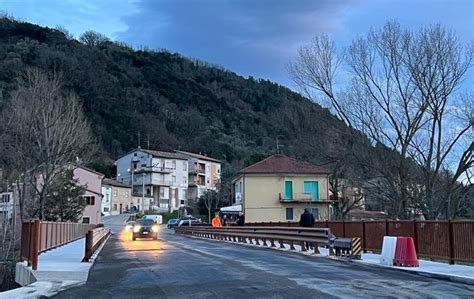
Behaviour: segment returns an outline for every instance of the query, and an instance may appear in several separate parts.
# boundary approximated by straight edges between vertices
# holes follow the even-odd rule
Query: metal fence
[[[22,226],[20,254],[22,259],[28,262],[28,266],[32,266],[32,270],[37,270],[38,262],[38,255],[41,253],[76,240],[85,237],[89,230],[97,227],[97,225],[65,222],[54,222],[36,220],[28,222],[23,222]]]
[[[316,223],[315,227],[322,228],[329,228],[333,234],[339,237],[361,237],[363,250],[377,252],[381,251],[384,236],[404,236],[413,238],[417,250],[418,256],[433,259],[447,260],[451,264],[458,262],[474,262],[474,220],[466,220],[452,221],[448,220],[440,221],[418,221],[414,220],[398,221],[387,220],[383,221],[320,221]],[[257,222],[246,224],[253,226],[275,226],[298,227],[300,223],[294,222]]]

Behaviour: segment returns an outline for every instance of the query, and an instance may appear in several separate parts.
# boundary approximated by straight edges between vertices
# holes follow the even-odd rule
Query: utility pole
[[[283,145],[280,145],[279,142],[279,137],[284,137],[281,135],[277,135],[276,140],[276,153],[279,154],[280,152],[280,147],[283,147]]]
[[[138,137],[138,149],[141,149],[140,142],[140,132],[137,133]]]
[[[141,202],[143,211],[145,210],[144,203],[144,198],[145,182],[145,173],[143,173],[142,176],[142,204]]]

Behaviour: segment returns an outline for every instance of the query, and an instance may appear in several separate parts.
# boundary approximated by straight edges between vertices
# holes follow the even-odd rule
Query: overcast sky
[[[239,1],[215,0],[109,0],[0,0],[0,9],[18,19],[51,27],[62,25],[77,37],[86,30],[92,30],[100,32],[115,40],[122,41],[137,47],[162,48],[220,65],[241,75],[269,79],[288,86],[293,86],[286,70],[287,63],[294,58],[297,48],[308,43],[315,34],[326,33],[333,37],[340,47],[347,46],[353,38],[366,32],[372,27],[381,27],[387,20],[397,19],[403,26],[414,29],[426,24],[439,23],[456,31],[462,42],[467,43],[474,39],[474,0],[288,0],[243,0]]]

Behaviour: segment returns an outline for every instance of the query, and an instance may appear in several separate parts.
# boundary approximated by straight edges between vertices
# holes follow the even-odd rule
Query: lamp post
[[[145,183],[145,173],[142,173],[142,203],[141,201],[143,211],[145,210],[144,205],[144,199]]]

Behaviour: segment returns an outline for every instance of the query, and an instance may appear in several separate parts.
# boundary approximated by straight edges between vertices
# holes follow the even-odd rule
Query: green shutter
[[[304,193],[307,194],[311,194],[312,201],[313,200],[318,200],[319,198],[319,189],[318,182],[316,181],[305,181],[304,184]]]
[[[285,181],[285,199],[293,199],[293,186],[292,181]]]

